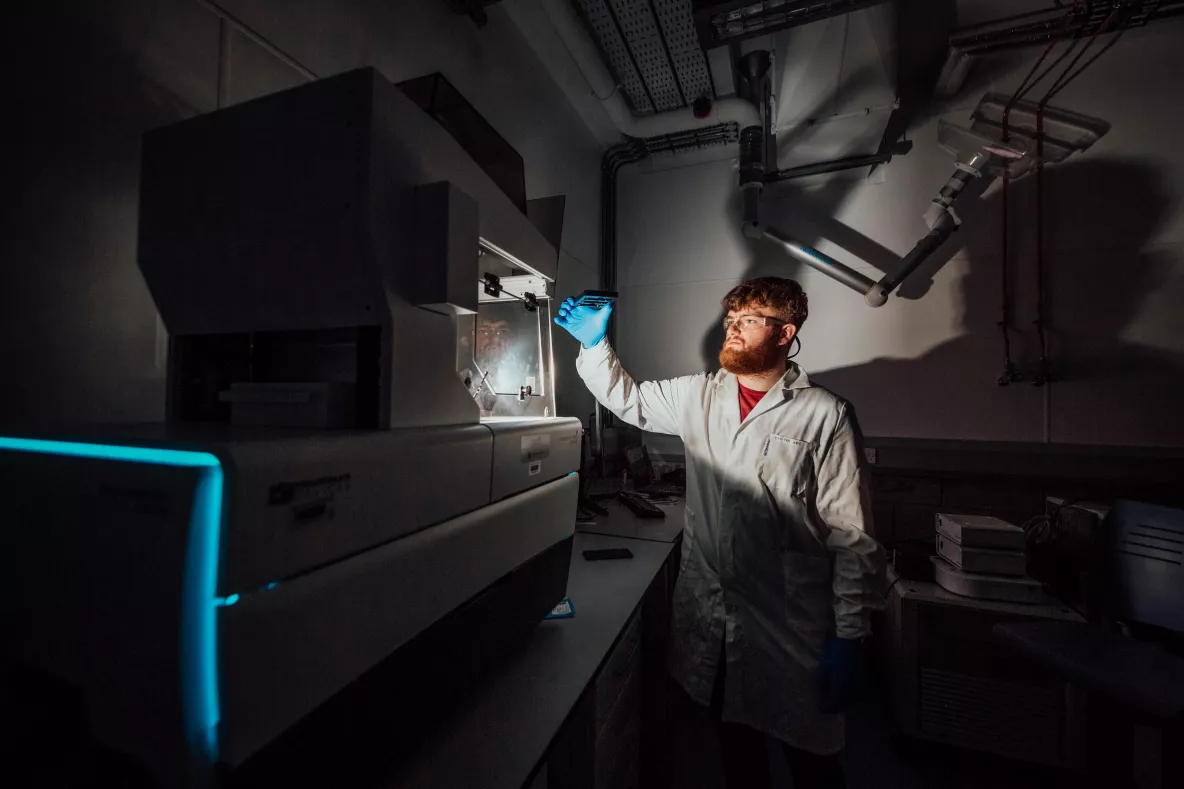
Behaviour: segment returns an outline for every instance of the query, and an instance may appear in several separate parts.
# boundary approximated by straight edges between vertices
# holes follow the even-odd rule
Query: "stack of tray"
[[[953,593],[973,598],[1035,604],[1043,599],[1041,584],[1026,575],[1025,547],[1026,537],[1022,529],[992,516],[943,514],[936,517],[936,542],[938,555],[933,558],[935,579],[940,586]]]

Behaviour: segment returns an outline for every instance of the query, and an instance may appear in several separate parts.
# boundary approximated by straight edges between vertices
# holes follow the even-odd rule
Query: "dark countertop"
[[[567,591],[576,614],[574,618],[542,621],[525,645],[476,688],[470,700],[439,728],[385,786],[392,787],[448,788],[477,785],[486,789],[520,789],[545,754],[551,742],[603,661],[677,542],[576,533]],[[582,557],[583,550],[628,547],[634,555],[634,559],[588,562]],[[675,518],[646,522],[647,526],[620,526],[621,530],[649,531],[649,524],[682,523],[680,508]],[[610,518],[602,518],[604,528],[612,528],[620,515],[614,509]],[[622,507],[625,516],[634,517]]]
[[[604,500],[598,502],[609,511],[609,517],[597,516],[594,523],[587,524],[577,523],[576,532],[664,542],[675,542],[684,529],[685,499],[677,499],[673,503],[656,505],[666,513],[665,519],[645,519],[637,516],[618,500]]]
[[[1130,481],[1142,484],[1172,484],[1184,474],[1184,451],[1176,448],[1148,447],[1113,447],[1088,445],[869,437],[864,438],[865,451],[870,451],[869,468],[872,474],[979,475],[1069,480],[1076,482],[1112,481]]]

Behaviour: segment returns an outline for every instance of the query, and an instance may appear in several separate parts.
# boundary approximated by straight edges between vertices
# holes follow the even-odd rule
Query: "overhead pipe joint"
[[[749,238],[766,238],[778,242],[793,258],[862,294],[866,303],[872,307],[884,306],[892,292],[957,230],[962,223],[952,207],[969,183],[981,176],[984,169],[991,163],[992,153],[986,149],[975,150],[957,164],[954,172],[931,202],[923,217],[930,231],[917,242],[895,270],[876,281],[804,243],[774,228],[763,225],[760,220],[759,208],[760,198],[767,175],[764,159],[766,129],[750,125],[741,132],[739,178],[743,202],[742,232]],[[745,62],[746,68],[752,66],[752,77],[759,79],[760,60],[752,59]],[[767,100],[762,106],[762,114],[768,116],[769,106]],[[1000,155],[1006,158],[1011,152],[999,146]]]
[[[889,296],[907,277],[937,250],[961,226],[961,221],[953,209],[953,205],[968,184],[982,175],[982,169],[990,162],[991,154],[985,151],[977,151],[968,157],[967,161],[958,163],[954,172],[930,204],[923,217],[931,231],[920,239],[903,259],[897,269],[881,278],[864,296],[868,306],[879,307],[885,304]]]
[[[769,80],[769,73],[772,61],[770,54],[767,50],[754,50],[744,55],[739,59],[738,64],[743,80],[740,92],[741,97],[745,98],[759,106],[763,103],[770,87]]]
[[[743,204],[743,233],[749,238],[759,238],[764,234],[760,224],[759,211],[759,203],[764,184],[763,129],[758,126],[750,126],[741,130],[740,141],[739,178]]]
[[[764,238],[777,242],[790,254],[798,260],[850,287],[866,294],[875,284],[871,279],[773,227],[762,225],[759,210],[760,199],[766,177],[766,159],[773,158],[770,150],[771,98],[771,86],[768,74],[771,59],[766,51],[753,51],[741,59],[741,69],[745,82],[745,89],[750,98],[760,101],[762,125],[745,127],[741,132],[740,143],[739,179],[743,202],[743,218],[742,231],[746,237],[755,239]]]

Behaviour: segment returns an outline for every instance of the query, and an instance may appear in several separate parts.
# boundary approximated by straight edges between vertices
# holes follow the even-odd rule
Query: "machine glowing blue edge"
[[[204,452],[31,439],[0,437],[0,451],[26,452],[203,469],[199,476],[190,517],[181,602],[180,642],[181,694],[183,722],[188,742],[211,763],[217,760],[218,748],[217,729],[220,719],[220,706],[217,663],[217,607],[226,603],[216,596],[220,554],[224,480],[221,464],[214,455]]]

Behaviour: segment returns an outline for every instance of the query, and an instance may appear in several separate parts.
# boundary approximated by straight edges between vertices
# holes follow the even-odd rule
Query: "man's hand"
[[[819,671],[824,713],[842,713],[851,701],[864,687],[866,676],[863,649],[861,642],[849,639],[831,638],[824,647],[820,662]]]
[[[598,344],[606,335],[608,321],[612,311],[612,304],[607,304],[599,308],[581,305],[577,306],[574,299],[568,298],[561,304],[554,322],[581,342],[584,348],[590,348]]]

